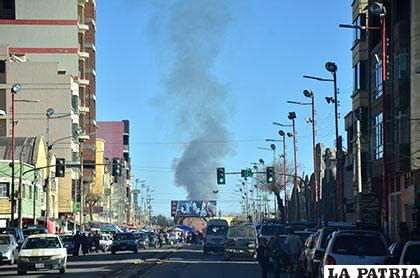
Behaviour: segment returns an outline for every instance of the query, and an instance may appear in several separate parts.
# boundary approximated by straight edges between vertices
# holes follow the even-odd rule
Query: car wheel
[[[138,249],[136,247],[133,251],[134,254],[138,253]]]
[[[229,255],[225,254],[224,257],[224,261],[230,261],[231,259],[231,257]]]
[[[116,252],[117,251],[111,250],[111,254],[113,254],[113,256]]]
[[[26,271],[24,270],[17,270],[17,275],[26,275]]]
[[[66,271],[66,267],[65,266],[61,268],[60,267],[59,272],[60,274],[64,274]]]

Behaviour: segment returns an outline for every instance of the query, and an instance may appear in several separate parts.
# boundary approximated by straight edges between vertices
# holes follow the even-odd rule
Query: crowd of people
[[[99,250],[99,243],[100,239],[98,231],[92,232],[80,233],[80,231],[77,231],[75,235],[73,236],[74,242],[74,249],[73,256],[78,256],[80,251],[81,250],[84,256],[85,255],[94,252],[98,252]]]

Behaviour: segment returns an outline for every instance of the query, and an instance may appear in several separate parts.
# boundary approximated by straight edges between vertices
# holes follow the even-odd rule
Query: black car
[[[111,246],[111,253],[114,254],[118,251],[131,251],[135,253],[139,252],[138,251],[138,241],[133,233],[117,233],[115,236]]]
[[[73,236],[71,235],[60,235],[60,239],[61,239],[64,246],[67,250],[67,254],[73,254],[74,252],[75,245]]]

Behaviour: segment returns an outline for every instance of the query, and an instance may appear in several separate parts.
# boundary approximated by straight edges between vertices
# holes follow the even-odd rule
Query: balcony
[[[88,86],[90,83],[90,81],[86,79],[78,79],[77,82],[79,85],[80,86]]]
[[[90,57],[90,56],[88,52],[80,51],[79,49],[78,54],[80,60],[84,60]]]
[[[84,33],[89,30],[89,26],[83,23],[78,22],[80,23],[76,24],[78,25],[78,29],[79,33]]]
[[[79,106],[78,109],[80,113],[84,114],[89,112],[89,110],[90,112],[89,107],[83,106]]]

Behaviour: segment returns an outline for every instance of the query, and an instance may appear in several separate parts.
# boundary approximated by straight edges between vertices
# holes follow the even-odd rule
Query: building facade
[[[72,174],[69,179],[68,174],[61,188],[60,199],[64,200],[60,205],[59,212],[66,217],[70,217],[73,212],[73,201],[80,201],[80,188],[79,179],[84,181],[84,192],[89,192],[94,180],[96,116],[95,52],[96,12],[96,0],[5,0],[0,8],[0,43],[8,45],[8,49],[2,56],[10,56],[15,61],[48,62],[54,62],[60,75],[65,75],[72,79],[72,93],[70,99],[66,98],[59,100],[70,106],[74,113],[71,130],[66,136],[74,135],[81,131],[90,136],[89,140],[83,144],[84,148],[82,158],[85,162],[84,179],[80,179],[80,173]],[[80,148],[71,146],[72,155],[65,157],[67,161],[80,161]],[[22,84],[24,90],[26,85],[18,75],[14,82]],[[51,97],[51,108],[54,101]],[[1,65],[0,67],[0,80],[1,78]],[[42,86],[36,89],[42,90]]]
[[[114,159],[120,159],[122,166],[122,171],[121,176],[114,179],[113,188],[113,195],[111,203],[112,211],[113,215],[112,216],[118,224],[131,224],[132,219],[131,214],[132,210],[131,207],[131,195],[132,180],[129,150],[129,120],[124,120],[122,121],[98,122],[98,127],[97,138],[102,139],[105,143],[104,154],[104,158],[108,158],[111,162]]]
[[[346,125],[349,156],[346,161],[346,167],[355,171],[353,176],[357,176],[358,170],[356,162],[357,153],[356,142],[356,121],[360,122],[361,160],[362,192],[359,192],[360,204],[360,220],[374,222],[382,226],[392,240],[396,238],[399,223],[405,221],[411,229],[418,228],[418,206],[415,201],[420,181],[418,177],[418,162],[415,154],[420,131],[416,117],[418,113],[418,78],[416,74],[416,48],[419,38],[414,35],[419,32],[418,19],[420,15],[419,2],[407,0],[402,1],[388,0],[382,1],[386,8],[385,22],[386,26],[386,62],[383,61],[382,52],[381,23],[379,17],[372,15],[366,7],[375,1],[357,0],[352,4],[354,24],[370,27],[366,30],[356,29],[352,48],[354,76],[353,103],[352,112],[346,116]],[[386,77],[383,83],[382,68],[386,66]],[[357,184],[355,180],[354,185],[354,193],[358,195]]]

